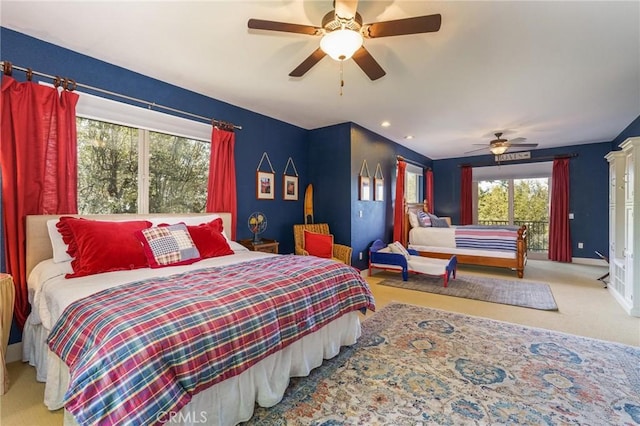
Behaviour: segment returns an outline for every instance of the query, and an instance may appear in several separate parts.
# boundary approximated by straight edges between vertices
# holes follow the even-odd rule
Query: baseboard
[[[572,260],[573,263],[586,265],[597,266],[602,266],[606,268],[607,264],[604,260],[597,258],[587,258],[573,257]]]
[[[8,345],[5,360],[7,364],[12,362],[21,361],[22,359],[22,342],[18,342],[10,345]]]

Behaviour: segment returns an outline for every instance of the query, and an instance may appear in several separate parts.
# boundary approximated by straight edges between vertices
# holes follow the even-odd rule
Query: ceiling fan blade
[[[378,63],[368,51],[362,46],[355,53],[352,58],[356,63],[365,73],[373,81],[382,77],[387,74]]]
[[[514,144],[511,144],[508,146],[516,148],[525,147],[537,147],[538,145],[537,143],[533,143],[525,144],[518,143]]]
[[[275,31],[286,32],[310,35],[318,35],[322,34],[323,30],[322,28],[313,26],[278,22],[274,21],[255,19],[249,19],[248,24],[248,29],[254,29]]]
[[[437,32],[440,28],[442,19],[440,14],[421,16],[396,20],[380,22],[365,25],[362,32],[365,38],[375,38],[402,35],[433,32]]]
[[[318,48],[309,56],[297,67],[288,75],[294,77],[301,77],[323,58],[327,54],[320,48]]]
[[[482,151],[490,148],[488,147],[490,146],[485,146],[485,147],[469,151],[465,152],[464,153],[464,154],[468,154],[477,152]]]
[[[357,0],[335,0],[335,13],[337,17],[345,19],[353,19],[356,15],[356,13],[358,2]]]
[[[509,140],[509,143],[516,144],[526,141],[526,138],[522,137],[517,137],[519,138],[514,138]]]

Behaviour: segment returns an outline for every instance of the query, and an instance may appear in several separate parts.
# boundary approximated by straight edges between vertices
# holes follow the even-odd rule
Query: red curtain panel
[[[461,167],[461,185],[460,208],[460,225],[468,225],[473,223],[472,190],[472,167],[467,165]]]
[[[207,203],[206,208],[208,212],[230,212],[232,216],[232,229],[226,231],[232,240],[236,240],[237,206],[236,181],[234,147],[235,145],[235,132],[223,130],[215,126],[212,131],[210,162]]]
[[[433,184],[434,186],[433,177],[433,172],[430,168],[425,170],[426,192],[426,198],[427,200],[429,213],[434,214],[434,191]]]
[[[403,234],[404,212],[404,188],[405,182],[406,162],[398,159],[397,168],[396,190],[395,195],[394,216],[393,239],[395,241],[402,241]]]
[[[1,94],[0,166],[2,170],[2,194],[6,264],[7,272],[12,275],[16,289],[14,314],[20,329],[24,326],[29,310],[26,279],[25,216],[32,214],[77,214],[77,144],[75,111],[79,95],[65,90],[59,93],[57,89],[30,82],[20,83],[8,76],[3,76]]]
[[[569,158],[554,159],[552,174],[552,182],[550,216],[549,245],[548,258],[551,260],[568,263],[572,262],[572,248],[570,232],[569,211]]]

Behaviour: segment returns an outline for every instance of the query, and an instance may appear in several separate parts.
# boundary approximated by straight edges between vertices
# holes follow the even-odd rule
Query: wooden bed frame
[[[518,278],[523,278],[525,265],[527,260],[527,230],[525,225],[522,225],[518,231],[518,237],[516,243],[516,258],[502,258],[474,255],[456,254],[459,264],[464,264],[486,266],[510,268],[516,271]],[[422,209],[426,212],[429,210],[425,199],[424,203],[405,203],[405,212],[402,227],[402,242],[407,248],[409,244],[409,234],[410,226],[408,213],[410,209]],[[452,253],[429,252],[418,252],[422,256],[443,259],[449,259]]]

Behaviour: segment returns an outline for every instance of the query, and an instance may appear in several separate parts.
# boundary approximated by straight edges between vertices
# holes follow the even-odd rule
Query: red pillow
[[[187,226],[187,228],[195,245],[200,253],[201,258],[208,258],[234,254],[222,232],[223,232],[223,225],[221,217],[213,220],[213,221],[195,226]]]
[[[57,225],[65,243],[69,245],[68,253],[73,259],[71,264],[74,272],[65,276],[69,278],[78,277],[112,271],[137,269],[149,266],[141,244],[135,236],[134,232],[151,227],[151,222],[145,220],[116,222],[91,220],[69,217],[61,217]]]
[[[324,258],[332,258],[333,252],[333,235],[316,233],[304,230],[304,249],[311,255]]]

